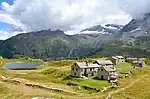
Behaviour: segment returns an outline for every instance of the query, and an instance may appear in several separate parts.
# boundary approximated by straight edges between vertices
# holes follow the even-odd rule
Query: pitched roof
[[[137,60],[139,61],[135,61],[131,62],[134,64],[143,63],[145,62],[142,60]]]
[[[116,68],[112,66],[103,66],[103,67],[107,72],[116,71]]]
[[[116,56],[116,58],[125,58],[122,56]]]
[[[138,58],[127,57],[126,59],[129,60],[137,60]]]
[[[139,58],[140,61],[145,61],[145,58]]]
[[[79,67],[80,68],[98,68],[100,66],[96,64],[89,64],[88,62],[88,64],[85,62],[76,62],[76,63]]]
[[[113,63],[109,60],[97,60],[95,61],[99,63],[97,64],[106,65],[113,65]]]
[[[112,56],[113,59],[119,59],[116,57]]]

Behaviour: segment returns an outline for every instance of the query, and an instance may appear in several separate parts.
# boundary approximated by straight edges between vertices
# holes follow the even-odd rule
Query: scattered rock
[[[111,99],[111,94],[107,94],[109,95],[105,98],[107,99]]]
[[[78,90],[81,90],[81,86],[78,86]]]

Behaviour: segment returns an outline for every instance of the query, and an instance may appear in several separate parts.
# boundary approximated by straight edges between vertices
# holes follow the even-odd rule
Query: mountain
[[[149,14],[145,14],[145,15],[143,18],[139,19],[133,19],[126,25],[125,26],[112,24],[108,24],[104,26],[99,25],[95,26],[82,30],[82,32],[85,31],[92,31],[93,33],[96,32],[104,34],[108,34],[113,35],[114,39],[109,40],[105,42],[101,45],[100,49],[96,50],[94,54],[93,53],[93,57],[99,57],[115,55],[132,55],[138,57],[149,57],[150,55],[150,20],[150,12]],[[109,33],[108,31],[109,29]]]
[[[54,31],[48,30],[44,30],[40,31],[21,34],[18,35],[10,38],[0,43],[0,54],[1,56],[9,58],[26,56],[30,57],[43,58],[41,59],[52,58],[60,58],[81,57],[85,57],[89,56],[90,53],[100,48],[101,44],[106,41],[113,38],[111,35],[99,34],[82,34],[70,35],[66,35],[63,31],[59,30]]]
[[[93,53],[92,57],[106,57],[118,55],[127,56],[142,57],[150,57],[150,44],[148,42],[144,40],[143,42],[144,43],[143,45],[141,42],[141,38],[138,38],[140,39],[134,41],[135,45],[132,45],[132,43],[127,43],[123,41],[119,40],[115,40],[111,41],[113,40],[104,43],[100,46],[102,47],[96,51],[94,52],[96,53]],[[145,44],[148,44],[149,44],[146,48],[146,46]],[[143,39],[145,38],[144,36]],[[141,45],[138,45],[139,44]]]
[[[81,33],[95,33],[108,34],[115,35],[117,33],[119,33],[117,32],[123,28],[123,25],[109,24],[107,24],[103,26],[99,25],[96,25],[92,27],[81,30]]]
[[[106,24],[105,26],[111,29],[121,30],[124,26],[124,25],[111,24]]]
[[[140,19],[133,19],[126,25],[118,32],[117,37],[119,37],[122,39],[120,40],[129,41],[133,41],[137,38],[141,36],[149,36],[150,34],[150,12],[149,14],[144,14],[146,15],[142,18]]]
[[[149,56],[150,54],[150,46],[149,41],[150,43],[150,37],[149,33],[150,29],[150,14],[148,14],[142,19],[134,19],[126,25],[125,26],[113,24],[107,24],[103,26],[102,25],[98,25],[88,28],[81,30],[81,34],[70,35],[66,35],[63,31],[59,30],[51,31],[53,30],[45,30],[34,32],[20,34],[3,41],[0,41],[0,55],[4,57],[10,58],[17,57],[29,57],[47,59],[65,58],[82,57],[99,57],[115,55],[123,55],[144,56]]]

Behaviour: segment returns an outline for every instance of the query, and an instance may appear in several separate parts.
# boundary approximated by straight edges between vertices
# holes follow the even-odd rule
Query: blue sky
[[[4,31],[8,31],[9,27],[9,24],[1,22],[0,23],[0,30]],[[12,5],[14,0],[0,0],[0,10],[2,10],[1,7],[2,2],[6,2],[11,5]]]
[[[0,5],[2,2],[6,2],[10,4],[11,5],[12,5],[14,0],[0,0]]]
[[[3,10],[1,8],[1,4],[2,2],[6,2],[10,5],[12,5],[14,0],[0,0],[0,10]]]
[[[6,23],[0,22],[0,30],[7,31],[8,29],[8,24]]]

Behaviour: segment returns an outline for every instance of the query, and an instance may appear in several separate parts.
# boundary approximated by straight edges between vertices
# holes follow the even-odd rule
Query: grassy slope
[[[108,86],[109,86],[109,83],[107,81],[103,81],[97,80],[91,78],[87,79],[83,79],[73,78],[69,76],[70,74],[70,67],[75,61],[73,60],[67,61],[63,60],[65,61],[55,61],[54,63],[54,61],[47,63],[48,64],[41,67],[43,69],[40,69],[40,73],[48,76],[52,82],[57,83],[67,84],[70,83],[75,84],[81,86],[86,86],[90,88],[94,88],[98,90],[101,90],[103,87]],[[88,60],[91,61],[91,60],[92,59]],[[76,87],[75,89],[77,89]],[[83,92],[85,92],[84,90]],[[82,90],[81,91],[82,93]]]
[[[75,92],[81,95],[74,95],[64,94],[60,92],[49,92],[45,90],[39,89],[27,88],[23,86],[13,85],[10,83],[0,83],[0,92],[0,96],[5,98],[2,99],[13,99],[12,96],[16,99],[22,99],[22,98],[26,99],[30,99],[31,97],[38,96],[53,97],[57,99],[61,98],[68,99],[72,98],[73,99],[81,98],[81,97],[85,99],[102,99],[106,97],[109,92],[112,93],[113,99],[124,99],[131,98],[136,99],[140,97],[139,99],[149,99],[148,95],[150,92],[149,88],[146,86],[150,86],[149,84],[150,78],[147,76],[144,76],[150,74],[150,69],[148,68],[143,69],[145,70],[140,69],[134,72],[133,76],[130,78],[119,79],[119,85],[120,85],[118,89],[112,89],[115,91],[109,90],[108,92],[102,93],[97,93],[88,89],[81,88],[83,89],[79,90],[77,86],[68,86],[67,83],[70,82],[76,84],[80,86],[84,85],[92,88],[101,89],[103,89],[101,88],[108,85],[108,81],[101,81],[90,78],[88,79],[83,79],[71,78],[69,77],[70,71],[70,65],[76,61],[72,60],[65,60],[63,61],[51,61],[43,64],[38,70],[28,71],[12,71],[0,70],[0,74],[10,77],[16,77],[25,79],[44,84],[49,85],[55,88],[59,88],[70,91],[71,92]],[[131,64],[125,63],[117,65],[117,68],[119,72],[123,72],[130,69],[132,67]],[[5,61],[3,63],[11,62],[17,60],[8,60],[4,59],[3,61]]]
[[[132,68],[132,64],[128,63],[121,63],[117,65],[116,64],[117,72],[121,73],[122,72],[128,71]]]
[[[71,81],[71,83],[83,86],[87,86],[91,88],[96,88],[98,90],[104,89],[102,88],[105,87],[109,85],[108,82],[109,81],[103,81],[92,79],[80,79],[76,78],[74,79],[75,78],[69,80],[70,83]]]
[[[86,94],[96,92],[89,90],[91,89],[86,89],[82,88],[80,91],[77,86],[68,86],[67,83],[71,81],[71,82],[76,84],[80,86],[86,86],[90,88],[96,88],[98,90],[102,89],[104,86],[108,86],[109,85],[107,81],[101,81],[90,78],[91,79],[80,79],[80,80],[75,78],[65,79],[69,77],[70,73],[70,66],[76,61],[72,60],[65,60],[63,61],[51,61],[43,64],[38,70],[28,71],[23,71],[7,70],[9,71],[4,70],[0,70],[1,71],[0,74],[7,76],[5,77],[9,77],[16,78],[14,77],[21,78],[44,84],[53,86],[55,88],[59,88],[72,91],[73,92],[83,93]],[[2,63],[4,64],[8,62],[20,61],[21,60],[15,59],[13,60],[3,59]],[[92,59],[88,60],[91,61],[91,60]],[[23,61],[22,59],[21,61]]]
[[[150,95],[150,90],[148,86],[150,86],[150,75],[149,77],[150,73],[150,67],[147,67],[143,69],[138,69],[138,70],[134,72],[131,78],[128,78],[120,80],[120,87],[123,87],[121,88],[125,87],[125,89],[118,92],[113,95],[113,99],[150,99],[149,93]]]

